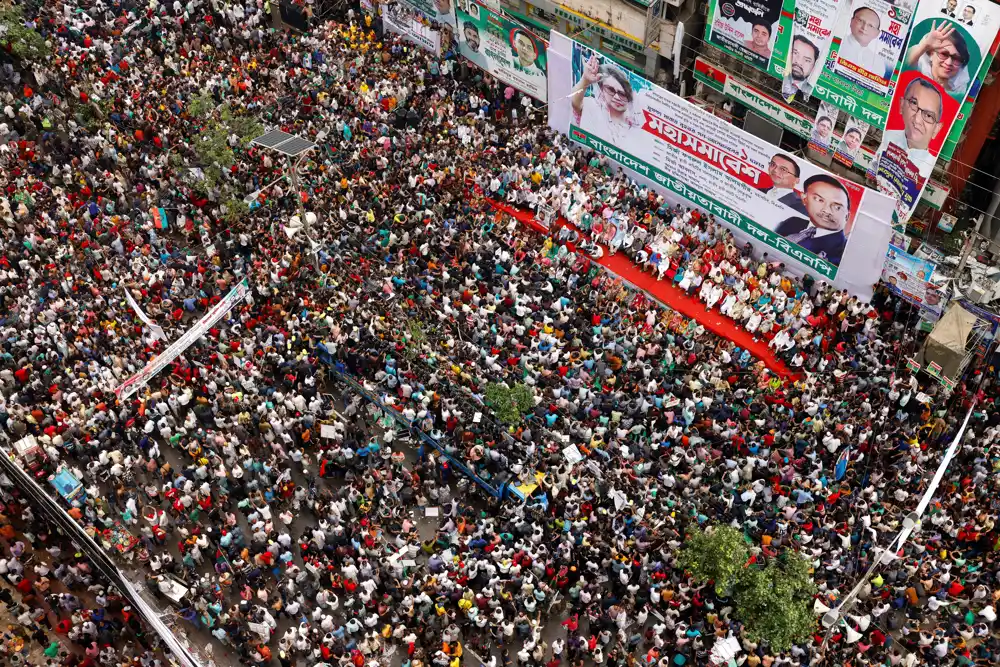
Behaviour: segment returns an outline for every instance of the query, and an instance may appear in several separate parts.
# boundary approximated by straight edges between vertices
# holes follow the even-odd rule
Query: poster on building
[[[381,5],[383,23],[386,29],[435,54],[441,55],[441,29],[432,25],[432,19],[414,6],[398,0],[390,5]]]
[[[991,64],[994,58],[997,45],[995,40],[994,48],[985,58],[978,75],[974,81],[970,90],[957,115],[954,123],[942,148],[939,159],[945,161],[950,161],[953,157],[958,144],[962,140],[966,122],[969,118],[979,93],[982,89],[985,78],[990,76]]]
[[[767,72],[774,53],[775,43],[779,36],[779,19],[781,15],[782,0],[713,0],[710,6],[710,17],[706,31],[706,38],[709,43]]]
[[[891,230],[892,199],[834,175],[804,159],[793,156],[625,70],[595,51],[555,32],[549,46],[549,124],[573,140],[632,170],[641,182],[649,183],[674,203],[698,206],[732,228],[739,237],[778,251],[793,270],[809,272],[866,298],[879,278]]]
[[[836,147],[833,159],[847,167],[852,167],[858,159],[863,141],[870,126],[853,116],[849,117],[840,140]]]
[[[413,6],[425,16],[431,20],[435,21],[443,26],[448,26],[453,29],[456,27],[456,20],[453,8],[453,0],[405,0],[405,2]],[[396,0],[396,2],[404,2],[404,0]]]
[[[833,131],[839,116],[839,109],[826,101],[819,105],[808,144],[809,149],[828,155],[831,150],[833,142]]]
[[[880,191],[897,198],[894,220],[901,224],[908,220],[933,169],[942,146],[985,58],[990,52],[1000,24],[1000,7],[987,0],[971,0],[960,3],[956,18],[951,18],[938,3],[925,2],[918,5],[911,32],[902,60],[901,71],[891,104],[885,130],[871,170]]]
[[[909,254],[901,247],[890,244],[882,271],[882,279],[889,289],[905,299],[939,317],[943,308],[941,292],[929,281],[936,268],[934,263]]]
[[[787,102],[793,99],[808,100],[824,66],[825,57],[828,52],[834,29],[839,17],[837,12],[845,6],[848,0],[799,0],[795,7],[791,38],[781,91]]]
[[[545,46],[544,41],[518,23],[510,20],[471,0],[466,4],[460,4],[457,9],[458,25],[458,47],[461,55],[499,80],[543,102],[547,101]]]
[[[902,6],[896,6],[887,0],[854,0],[841,17],[830,52],[830,70],[832,84],[848,93],[857,88],[864,92],[859,97],[865,101],[873,98],[881,101],[889,96],[906,37],[912,11]]]

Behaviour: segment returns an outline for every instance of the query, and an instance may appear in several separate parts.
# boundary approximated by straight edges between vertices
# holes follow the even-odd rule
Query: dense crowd
[[[869,305],[822,282],[794,276],[707,215],[672,204],[548,129],[538,104],[447,54],[440,59],[381,31],[379,21],[355,13],[302,35],[272,30],[266,4],[79,2],[25,7],[52,57],[4,66],[0,286],[3,339],[0,420],[9,443],[34,434],[52,471],[65,466],[86,488],[70,512],[113,550],[123,527],[139,539],[124,567],[141,570],[152,594],[195,636],[211,634],[214,658],[258,665],[349,666],[401,660],[404,667],[484,665],[703,665],[716,639],[733,636],[741,643],[737,664],[994,664],[1000,657],[995,625],[1000,583],[995,524],[1000,421],[991,369],[948,392],[921,383],[904,365],[919,343],[912,308],[879,290]],[[781,652],[747,635],[720,591],[693,581],[676,560],[686,534],[724,523],[742,530],[760,560],[794,550],[811,561],[820,604],[835,607],[911,512],[963,415],[977,398],[976,413],[921,532],[864,589],[854,614],[821,654],[822,636]],[[140,619],[91,570],[85,558],[37,519],[26,500],[11,497],[2,516],[0,572],[18,593],[4,600],[17,622],[9,631],[44,646],[51,664],[155,665],[163,659]],[[594,260],[619,251],[767,341],[784,371],[623,285]],[[212,125],[235,118],[305,136],[316,143],[290,184],[283,159],[232,135],[233,163],[214,176],[198,146]],[[244,279],[252,293],[140,391],[119,401],[113,392]],[[490,386],[526,387],[534,404],[511,426],[486,405]],[[527,501],[496,501],[455,469],[456,464],[493,488],[538,481]],[[545,234],[519,222],[511,207],[554,220]],[[424,509],[440,508],[429,533],[421,534]],[[166,335],[142,323],[129,297]],[[563,451],[572,445],[584,458],[573,464]],[[848,450],[846,473],[834,473]]]

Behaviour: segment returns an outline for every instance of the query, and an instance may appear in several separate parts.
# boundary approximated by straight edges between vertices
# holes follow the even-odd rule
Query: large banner
[[[710,6],[710,17],[706,30],[706,38],[709,43],[767,72],[774,53],[775,45],[780,33],[779,27],[782,5],[782,0],[713,0]]]
[[[460,54],[499,80],[543,102],[547,101],[546,60],[546,49],[544,41],[519,24],[506,18],[475,2],[470,1],[465,9],[461,5],[457,8],[458,26],[458,45]]]
[[[973,83],[996,38],[1000,21],[1000,7],[987,0],[969,0],[955,5],[954,11],[949,6],[925,1],[918,6],[911,33],[903,57],[902,68],[892,101],[885,130],[871,170],[881,191],[897,198],[895,220],[901,224],[908,220],[933,169],[942,146]]]
[[[444,29],[442,23],[444,16],[439,17],[433,3],[420,3],[428,6],[423,9],[430,9],[430,14],[402,0],[397,0],[393,3],[388,5],[381,5],[384,26],[390,31],[400,35],[419,46],[437,55],[447,49],[447,43],[442,44],[442,37],[450,39]],[[447,0],[449,21],[443,25],[454,24],[454,19],[451,14],[450,0]]]
[[[913,11],[903,6],[897,6],[886,0],[854,0],[842,11],[825,67],[813,91],[816,96],[857,117],[868,124],[880,128],[884,127],[891,97],[898,74],[898,65]]]
[[[879,279],[890,234],[891,198],[835,176],[705,112],[643,78],[626,71],[598,53],[555,32],[549,47],[549,125],[628,168],[676,202],[696,205],[731,227],[741,237],[770,247],[784,255],[796,270],[810,272],[865,297]]]
[[[933,284],[929,282],[936,266],[933,262],[910,255],[901,247],[890,245],[883,268],[882,279],[890,290],[926,310],[938,318],[941,316],[946,300],[943,295]]]
[[[834,30],[839,18],[838,12],[848,0],[798,0],[795,7],[791,42],[788,52],[782,85],[782,94],[788,102],[797,97],[803,100],[808,100],[824,66],[824,56],[828,53]]]
[[[448,26],[453,30],[456,26],[456,21],[453,11],[452,0],[396,0],[396,2],[405,2],[414,7],[428,18],[439,23],[443,26]]]

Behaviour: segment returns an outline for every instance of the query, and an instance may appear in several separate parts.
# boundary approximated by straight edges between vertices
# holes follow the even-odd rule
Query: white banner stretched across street
[[[189,330],[159,355],[153,359],[140,371],[122,383],[119,387],[115,389],[115,393],[119,400],[127,398],[139,390],[155,375],[180,355],[234,307],[238,303],[251,293],[248,281],[244,279],[216,304]]]

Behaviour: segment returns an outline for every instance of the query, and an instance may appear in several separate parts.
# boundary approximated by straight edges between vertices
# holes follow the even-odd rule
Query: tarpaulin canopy
[[[934,363],[940,366],[942,375],[954,379],[961,370],[963,361],[966,355],[966,344],[975,324],[978,320],[977,316],[956,304],[952,304],[944,315],[938,322],[927,338],[923,350],[923,364],[928,365]]]

